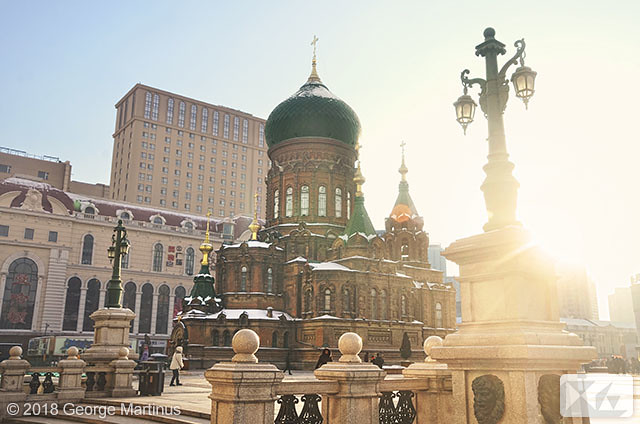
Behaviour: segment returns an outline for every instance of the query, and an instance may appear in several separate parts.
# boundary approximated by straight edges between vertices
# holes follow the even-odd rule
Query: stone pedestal
[[[502,415],[502,422],[525,424],[543,422],[538,397],[538,385],[541,377],[546,374],[574,373],[597,355],[594,347],[585,347],[579,337],[563,330],[564,324],[559,322],[554,262],[530,242],[529,234],[520,227],[512,226],[456,241],[444,251],[444,256],[460,265],[460,275],[463,321],[457,332],[447,336],[442,346],[432,348],[432,358],[447,364],[452,375],[454,423],[466,423],[474,421],[474,391],[476,403],[480,402],[479,413]]]
[[[342,356],[338,362],[329,362],[313,372],[318,380],[328,380],[337,381],[339,385],[338,393],[325,396],[322,407],[322,414],[327,423],[356,424],[379,424],[379,398],[381,394],[378,389],[380,383],[385,377],[386,373],[376,366],[370,363],[362,363],[358,355],[362,347],[362,339],[355,333],[345,333],[339,338],[338,346]]]
[[[23,387],[25,374],[30,366],[29,362],[21,358],[22,352],[21,346],[14,346],[9,350],[10,358],[0,362],[0,371],[2,375],[0,382],[0,422],[6,417],[11,416],[22,415],[23,411],[22,407],[27,397]],[[20,405],[17,415],[13,410],[8,411],[8,404],[15,403]]]
[[[285,375],[272,364],[259,364],[255,354],[259,347],[259,336],[251,330],[243,329],[235,334],[232,341],[232,346],[235,353],[231,363],[218,363],[205,372],[205,377],[212,387],[211,398],[211,424],[243,423],[258,424],[273,424],[274,418],[274,403],[277,397],[276,388]]]
[[[129,348],[129,330],[131,321],[135,318],[135,313],[127,308],[103,308],[94,312],[91,317],[94,321],[94,342],[91,347],[83,353],[82,358],[88,363],[92,365],[98,364],[102,365],[106,365],[120,357],[119,352],[121,347]]]
[[[127,358],[129,351],[127,348],[121,348],[119,354],[120,355],[118,359],[112,361],[110,364],[113,369],[113,374],[111,380],[111,387],[107,388],[110,390],[112,397],[129,397],[136,396],[137,392],[136,390],[132,388],[132,384],[133,371],[136,365],[136,362]]]
[[[82,376],[86,363],[82,360],[78,358],[78,349],[72,346],[67,351],[68,357],[67,359],[59,361],[60,373],[58,389],[58,401],[75,402],[84,398],[85,392],[85,388],[82,387]]]

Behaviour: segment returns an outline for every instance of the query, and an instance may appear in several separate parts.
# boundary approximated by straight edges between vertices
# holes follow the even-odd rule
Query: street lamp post
[[[521,225],[516,219],[517,192],[519,184],[512,174],[514,166],[509,160],[506,144],[503,116],[508,97],[509,81],[505,74],[511,65],[519,63],[520,67],[514,73],[511,78],[516,96],[522,99],[526,107],[534,91],[534,84],[536,73],[524,65],[525,49],[524,38],[515,42],[516,54],[498,70],[497,56],[507,53],[504,44],[495,39],[495,29],[487,28],[484,32],[485,41],[476,47],[476,55],[484,57],[486,64],[486,79],[478,78],[468,79],[469,70],[465,69],[461,74],[461,79],[464,89],[464,94],[454,104],[457,120],[462,126],[465,133],[468,125],[473,121],[476,107],[474,100],[467,94],[468,88],[476,84],[482,89],[479,98],[480,106],[488,121],[488,140],[489,148],[488,161],[484,168],[486,178],[481,187],[484,195],[489,220],[483,227],[486,232],[511,225]]]
[[[128,253],[130,244],[127,238],[127,233],[125,228],[123,225],[122,220],[118,220],[118,224],[114,229],[114,233],[112,236],[112,245],[107,249],[109,259],[113,261],[112,272],[112,277],[107,285],[107,308],[121,308],[122,291],[121,268],[121,264],[122,256]]]

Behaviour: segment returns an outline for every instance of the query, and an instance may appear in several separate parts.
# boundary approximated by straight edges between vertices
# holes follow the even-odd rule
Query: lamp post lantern
[[[128,253],[130,244],[127,238],[127,233],[125,228],[123,225],[122,220],[118,220],[118,224],[114,229],[114,233],[112,236],[112,244],[107,250],[109,259],[113,261],[112,272],[112,277],[107,285],[107,299],[106,308],[121,308],[122,291],[121,268],[121,264],[122,256]]]
[[[492,27],[484,30],[485,41],[476,47],[476,55],[484,57],[486,65],[486,78],[468,78],[469,70],[465,69],[461,74],[461,79],[464,89],[464,94],[454,104],[457,119],[465,132],[468,125],[473,121],[476,105],[473,99],[467,94],[468,88],[476,84],[481,88],[479,99],[480,106],[488,121],[488,140],[489,148],[488,161],[484,168],[486,178],[481,187],[484,194],[489,221],[483,227],[486,232],[512,225],[521,225],[516,219],[517,192],[519,184],[512,174],[514,166],[509,160],[506,144],[503,115],[507,102],[509,89],[509,80],[505,74],[511,65],[519,63],[520,67],[514,73],[511,79],[514,86],[515,95],[523,100],[526,107],[533,93],[536,73],[524,65],[525,49],[524,38],[515,42],[516,54],[498,70],[497,57],[506,53],[504,44],[495,39],[495,31]]]

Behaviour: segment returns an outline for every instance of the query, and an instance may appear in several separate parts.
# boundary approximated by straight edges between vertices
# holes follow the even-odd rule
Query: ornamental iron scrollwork
[[[414,393],[412,391],[404,390],[396,393],[392,392],[382,392],[379,404],[379,420],[380,424],[409,424],[413,423],[416,417],[416,410],[413,404],[412,398],[414,397]],[[397,398],[397,404],[394,405],[393,398]]]
[[[391,424],[396,423],[396,412],[395,407],[393,401],[393,397],[395,396],[393,392],[382,392],[379,404],[379,418],[380,424]]]
[[[299,401],[295,395],[282,395],[276,402],[280,404],[280,408],[277,416],[273,424],[298,424],[298,417],[296,410],[296,405]]]
[[[321,413],[319,409],[318,404],[321,399],[320,395],[314,394],[304,394],[301,399],[304,404],[298,421],[299,424],[321,424],[323,420]]]
[[[314,394],[306,394],[301,396],[303,404],[302,410],[299,415],[297,414],[296,407],[300,400],[294,395],[282,395],[277,401],[281,406],[273,424],[320,424],[324,421],[320,410],[318,404],[321,400],[321,396]]]
[[[34,372],[31,375],[31,380],[29,385],[30,389],[30,394],[37,394],[39,388],[41,384],[40,379],[39,381],[40,373]]]
[[[487,374],[475,378],[472,383],[472,390],[474,394],[474,414],[479,424],[497,424],[503,416],[505,405],[505,395],[503,382],[496,375]]]

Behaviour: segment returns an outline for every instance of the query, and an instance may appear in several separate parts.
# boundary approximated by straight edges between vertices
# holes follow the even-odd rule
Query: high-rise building
[[[430,244],[428,247],[428,260],[432,267],[443,272],[445,279],[447,275],[447,268],[446,259],[442,255],[443,249],[440,244]]]
[[[599,315],[595,283],[588,275],[585,267],[568,264],[558,264],[556,268],[557,278],[558,299],[559,313],[561,317],[570,318],[577,318],[593,320],[599,319]]]
[[[210,210],[217,217],[252,215],[256,203],[258,217],[265,216],[260,206],[264,204],[265,180],[270,164],[264,139],[264,120],[244,112],[196,100],[140,84],[137,84],[116,103],[116,116],[110,187],[112,199],[145,205],[202,214]]]
[[[629,286],[620,288],[615,288],[615,292],[609,295],[608,300],[610,315],[610,320],[613,322],[633,323],[635,326],[635,316],[633,308],[632,294]]]

